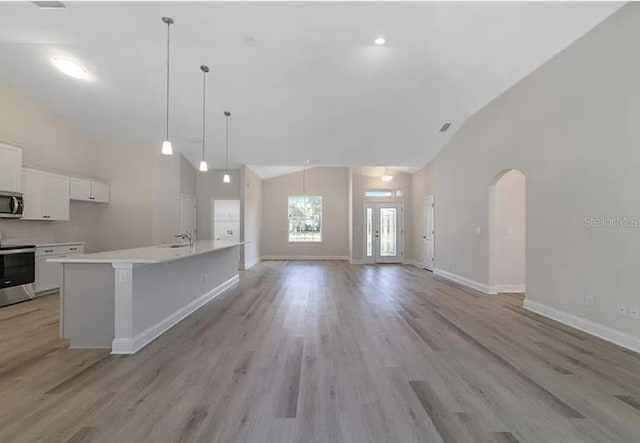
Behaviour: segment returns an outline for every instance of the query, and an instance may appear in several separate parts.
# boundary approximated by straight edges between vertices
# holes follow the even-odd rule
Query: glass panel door
[[[402,241],[403,237],[402,218],[402,207],[401,203],[367,203],[365,209],[365,263],[400,263],[402,260]]]
[[[380,211],[380,257],[393,257],[397,256],[397,208],[386,208],[384,207],[379,209]]]

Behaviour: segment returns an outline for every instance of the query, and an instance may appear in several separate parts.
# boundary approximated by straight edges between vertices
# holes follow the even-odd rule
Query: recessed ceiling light
[[[89,74],[86,68],[78,63],[67,57],[56,56],[52,58],[52,63],[62,72],[74,78],[79,79],[89,79]]]
[[[386,43],[386,39],[383,37],[379,37],[375,39],[374,42],[376,45],[381,46],[385,44]]]

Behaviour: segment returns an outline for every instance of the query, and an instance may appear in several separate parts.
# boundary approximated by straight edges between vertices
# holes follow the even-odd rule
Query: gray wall
[[[526,195],[524,174],[517,170],[511,170],[501,175],[490,191],[490,218],[489,229],[490,267],[489,278],[491,287],[500,286],[495,289],[496,292],[513,292],[517,286],[525,287],[525,217],[526,213],[525,209]]]
[[[244,181],[241,212],[241,219],[243,223],[242,230],[242,239],[248,242],[244,247],[241,256],[241,261],[245,269],[260,260],[261,254],[261,238],[263,203],[263,198],[262,181],[250,168],[245,166],[243,169],[243,175]]]
[[[152,224],[153,244],[163,244],[175,242],[175,235],[181,231],[180,220],[180,195],[185,194],[196,196],[196,176],[197,172],[194,166],[184,158],[182,154],[168,156],[161,154],[159,150],[152,150],[151,154],[153,161],[153,185],[152,189],[153,197],[153,219]]]
[[[639,216],[640,164],[640,59],[637,54],[640,37],[640,5],[631,3],[625,6],[592,31],[471,117],[433,161],[413,177],[414,204],[427,194],[436,194],[436,267],[485,284],[489,281],[488,256],[488,209],[489,187],[495,176],[506,169],[517,168],[526,174],[526,299],[639,336],[640,322],[616,315],[616,302],[640,305],[638,264],[640,260],[640,229],[586,227],[584,217]],[[414,245],[419,245],[422,227],[418,214],[412,235]],[[595,295],[595,307],[585,306],[585,296]]]
[[[322,196],[323,200],[322,229],[322,243],[288,243],[288,196],[302,195],[302,172],[298,172],[263,180],[262,252],[262,257],[336,257],[347,258],[349,253],[349,226],[348,209],[349,169],[338,167],[315,167],[307,170],[306,189],[307,195]]]
[[[241,199],[241,175],[239,169],[230,169],[231,183],[227,184],[223,183],[223,176],[225,171],[221,169],[212,169],[207,172],[197,172],[196,183],[197,211],[197,239],[211,239],[211,203],[212,199]]]

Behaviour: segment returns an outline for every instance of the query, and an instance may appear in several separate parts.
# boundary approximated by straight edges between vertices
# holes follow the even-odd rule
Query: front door
[[[424,258],[423,262],[424,268],[433,271],[435,266],[435,238],[434,215],[435,207],[434,196],[431,195],[426,197],[424,201],[423,216],[424,217],[423,224],[423,228]]]
[[[403,256],[403,212],[401,203],[367,203],[365,207],[365,262],[370,263],[401,263]]]

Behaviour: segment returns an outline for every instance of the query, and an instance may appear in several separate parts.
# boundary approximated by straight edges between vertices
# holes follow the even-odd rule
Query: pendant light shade
[[[173,153],[172,145],[170,141],[168,140],[164,140],[166,141],[163,141],[161,153],[165,155],[172,155]]]
[[[393,176],[389,171],[387,168],[385,171],[385,174],[381,177],[382,181],[387,182],[388,182],[392,181],[394,177]]]
[[[206,132],[206,75],[209,71],[209,67],[205,65],[201,65],[200,69],[203,73],[202,100],[202,159],[200,163],[199,170],[201,172],[208,172],[208,165],[205,158]]]
[[[170,77],[170,27],[174,22],[173,18],[167,17],[163,17],[161,21],[167,25],[167,63],[166,86],[166,134],[165,139],[162,144],[161,153],[165,155],[173,155],[172,143],[169,139],[169,105],[170,91],[169,87]]]
[[[231,183],[231,179],[228,171],[229,149],[229,119],[231,115],[230,111],[225,111],[224,113],[226,121],[225,120],[226,125],[225,152],[226,159],[225,160],[225,173],[223,179],[223,183]]]

